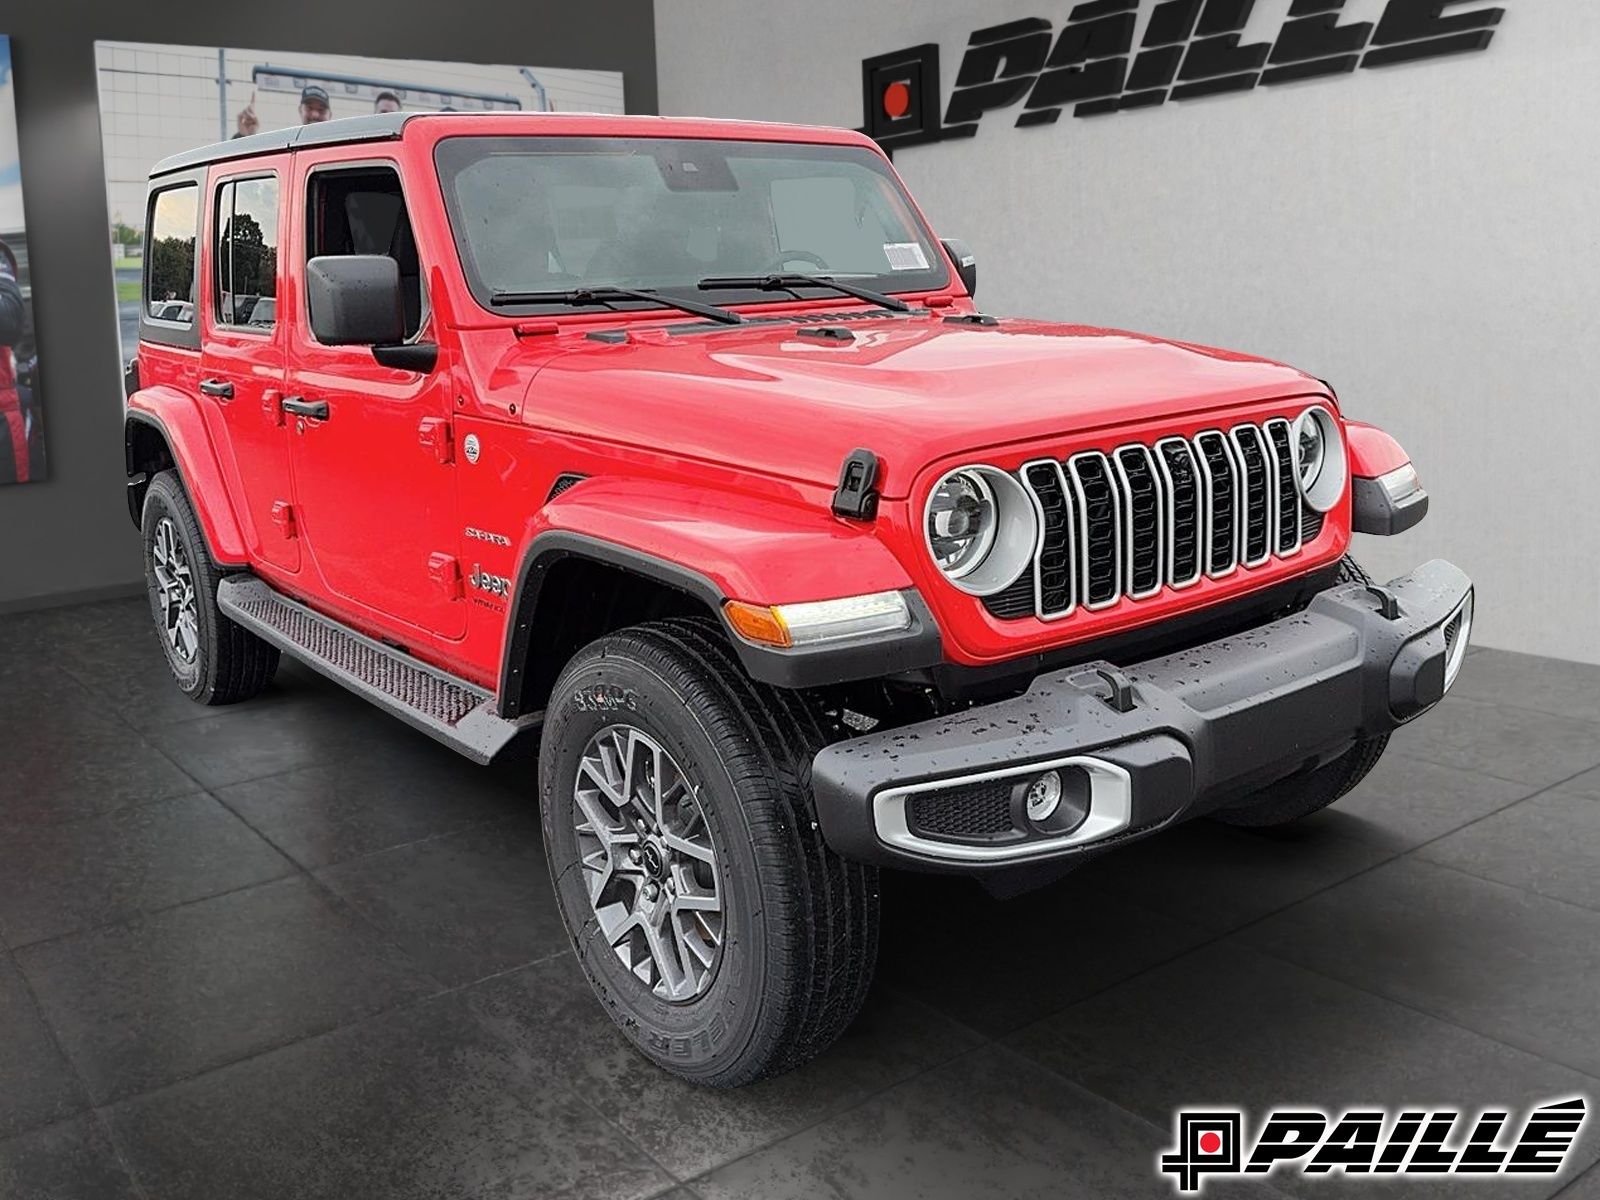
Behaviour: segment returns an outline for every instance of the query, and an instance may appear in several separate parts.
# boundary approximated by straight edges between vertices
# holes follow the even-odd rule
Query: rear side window
[[[152,195],[148,221],[144,301],[147,319],[185,326],[193,325],[196,281],[195,258],[198,228],[198,205],[199,189],[194,183],[160,190]]]
[[[225,181],[218,187],[214,257],[216,277],[216,319],[219,325],[269,333],[276,321],[279,185],[275,176]]]

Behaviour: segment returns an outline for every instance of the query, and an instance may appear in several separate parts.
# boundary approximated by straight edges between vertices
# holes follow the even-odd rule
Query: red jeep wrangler
[[[1330,804],[1371,770],[1392,730],[1441,700],[1466,656],[1474,595],[1462,571],[1437,560],[1378,588],[1345,556],[1353,531],[1394,534],[1422,518],[1428,502],[1404,451],[1378,429],[1346,420],[1329,386],[1275,362],[1125,332],[983,315],[973,304],[974,260],[959,242],[937,242],[881,151],[853,131],[601,116],[392,114],[261,134],[162,161],[151,176],[140,350],[130,367],[126,438],[130,513],[143,534],[153,614],[177,685],[201,704],[228,704],[260,694],[286,652],[481,763],[537,735],[539,791],[551,877],[578,959],[615,1022],[656,1063],[703,1084],[737,1085],[798,1064],[827,1045],[858,1011],[875,962],[879,867],[970,873],[1005,891],[1044,882],[1101,851],[1202,813],[1244,826],[1287,822]]]

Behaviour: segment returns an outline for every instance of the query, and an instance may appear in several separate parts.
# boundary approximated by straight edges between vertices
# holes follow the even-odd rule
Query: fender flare
[[[1415,488],[1404,495],[1391,495],[1382,482],[1381,478],[1411,465],[1410,457],[1398,441],[1382,429],[1360,422],[1347,422],[1346,433],[1350,448],[1353,531],[1378,536],[1393,536],[1412,528],[1425,518],[1430,504],[1429,494],[1416,481],[1414,471],[1410,477]]]
[[[173,389],[159,389],[168,396],[152,397],[153,388],[131,396],[125,418],[125,465],[128,475],[130,517],[137,528],[140,524],[139,505],[148,483],[133,459],[133,428],[140,425],[153,429],[164,443],[195,512],[213,561],[220,566],[248,566],[248,555],[232,502],[203,421],[188,398]],[[196,502],[197,495],[206,497],[205,503]]]
[[[734,635],[723,615],[723,603],[730,598],[781,602],[784,597],[729,595],[733,588],[705,572],[608,535],[569,526],[577,517],[586,483],[571,488],[539,514],[538,529],[526,542],[512,590],[497,693],[502,717],[521,715],[524,679],[542,590],[554,566],[576,557],[605,564],[673,588],[699,602],[719,622],[746,673],[755,680],[779,687],[804,688],[871,678],[932,667],[943,661],[942,644],[934,617],[896,562],[890,586],[869,590],[901,590],[912,610],[912,628],[901,633],[829,646],[783,649],[756,646]],[[876,543],[892,562],[887,548]]]

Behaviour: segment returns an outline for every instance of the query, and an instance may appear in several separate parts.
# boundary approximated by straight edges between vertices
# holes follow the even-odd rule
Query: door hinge
[[[448,464],[454,461],[454,451],[451,425],[448,419],[436,417],[426,417],[419,423],[419,440],[423,447],[431,450],[439,463]]]
[[[272,427],[283,427],[285,419],[281,404],[282,394],[276,389],[266,389],[262,395],[262,408],[267,424]]]
[[[461,570],[458,560],[453,556],[443,552],[435,552],[429,556],[428,563],[429,576],[441,589],[449,600],[457,600],[462,598],[464,589]]]
[[[297,524],[294,510],[292,505],[286,501],[278,500],[273,503],[271,510],[271,518],[274,524],[278,526],[285,540],[294,540],[297,536]]]

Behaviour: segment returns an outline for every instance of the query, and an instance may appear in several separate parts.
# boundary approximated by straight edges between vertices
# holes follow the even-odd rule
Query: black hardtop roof
[[[214,162],[251,157],[305,147],[371,141],[394,140],[400,137],[407,122],[425,114],[404,112],[355,116],[265,132],[218,143],[167,157],[156,164],[151,173],[152,178],[173,172],[204,166]]]

